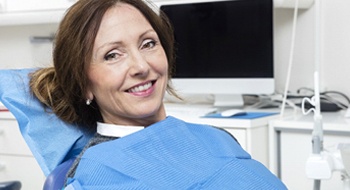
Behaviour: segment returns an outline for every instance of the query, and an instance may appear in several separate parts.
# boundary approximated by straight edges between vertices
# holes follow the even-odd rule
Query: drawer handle
[[[0,135],[4,134],[4,130],[2,129],[0,129]]]
[[[54,35],[49,35],[51,36],[32,36],[30,37],[30,41],[32,44],[36,43],[34,44],[43,43],[51,43],[54,39]]]

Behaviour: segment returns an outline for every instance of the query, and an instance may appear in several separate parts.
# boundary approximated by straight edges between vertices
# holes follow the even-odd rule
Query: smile
[[[135,93],[146,91],[151,88],[154,82],[147,82],[149,83],[145,83],[145,84],[134,87],[128,90],[128,92]]]

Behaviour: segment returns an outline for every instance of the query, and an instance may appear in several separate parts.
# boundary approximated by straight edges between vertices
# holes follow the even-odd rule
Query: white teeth
[[[149,89],[152,85],[152,83],[150,82],[144,85],[135,87],[129,90],[130,92],[134,93],[143,91]]]

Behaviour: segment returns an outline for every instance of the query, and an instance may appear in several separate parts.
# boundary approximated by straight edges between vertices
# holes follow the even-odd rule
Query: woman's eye
[[[113,60],[117,59],[119,55],[116,53],[108,53],[108,54],[104,56],[104,59],[107,61]]]
[[[142,49],[149,49],[153,48],[156,44],[157,43],[153,40],[146,40],[142,45]]]

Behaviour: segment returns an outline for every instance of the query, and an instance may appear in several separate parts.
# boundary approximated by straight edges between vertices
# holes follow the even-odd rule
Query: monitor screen
[[[176,52],[176,59],[175,72],[173,76],[173,81],[176,90],[178,90],[182,93],[200,93],[231,96],[245,94],[251,94],[272,93],[274,89],[273,60],[273,5],[272,0],[242,0],[220,1],[192,1],[172,2],[160,5],[160,8],[169,18],[174,28]]]

